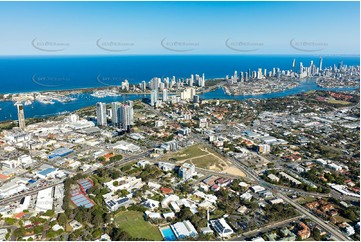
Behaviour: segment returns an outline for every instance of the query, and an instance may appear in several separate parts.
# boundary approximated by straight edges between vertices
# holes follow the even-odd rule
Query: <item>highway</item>
[[[281,191],[278,187],[272,184],[266,182],[260,179],[257,173],[252,170],[248,167],[241,163],[241,161],[231,157],[228,160],[235,166],[243,171],[247,176],[247,178],[253,180],[258,183],[266,186],[274,191],[276,191],[279,197],[285,201],[289,203],[298,210],[301,214],[305,215],[314,221],[318,224],[326,231],[332,235],[336,240],[341,240],[345,241],[349,240],[342,232],[334,228],[327,224],[321,219],[308,212],[305,208],[295,202],[291,199],[287,197],[288,196]],[[199,143],[202,143],[213,149],[213,147],[205,141],[203,137],[199,134],[193,132],[192,135]],[[158,116],[163,116],[161,112],[153,108],[149,108],[155,112]],[[322,196],[325,194],[311,193],[314,196]],[[262,159],[268,162],[272,162],[271,161],[257,154]],[[303,192],[303,194],[307,195],[307,192]],[[290,187],[289,190],[293,190]]]
[[[330,233],[337,241],[348,241],[349,239],[340,231],[336,229],[335,229],[328,224],[327,224],[321,219],[312,214],[306,210],[307,209],[303,207],[295,202],[291,199],[281,193],[277,193],[279,194],[277,195],[285,201],[289,203],[293,206],[301,213],[305,215],[309,218],[316,222],[316,223],[326,231]]]
[[[251,231],[248,231],[244,233],[241,234],[243,235],[235,238],[232,238],[231,241],[243,241],[247,238],[252,237],[260,233],[266,232],[270,229],[274,229],[288,224],[289,223],[293,222],[305,217],[305,215],[301,215],[301,216],[294,217],[284,220],[278,222],[272,223],[261,228],[255,229]]]
[[[277,191],[277,195],[285,201],[287,202],[297,209],[301,214],[305,215],[309,218],[316,222],[318,224],[326,231],[330,233],[336,240],[341,241],[339,240],[345,241],[349,240],[342,232],[337,229],[334,228],[327,224],[321,219],[310,213],[303,207],[291,199],[285,194],[275,186],[274,185],[261,180],[261,179],[257,177],[257,181],[262,185],[265,185],[275,191]],[[243,169],[248,170],[249,168],[243,165]]]

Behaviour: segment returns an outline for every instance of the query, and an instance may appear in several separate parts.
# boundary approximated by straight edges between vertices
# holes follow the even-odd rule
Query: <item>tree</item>
[[[118,154],[119,155],[116,155],[110,158],[110,161],[113,162],[121,160],[123,158],[122,155]]]
[[[67,217],[64,213],[62,213],[60,214],[59,215],[57,220],[58,222],[61,226],[65,226],[67,222]]]
[[[51,229],[47,231],[46,236],[46,237],[51,239],[52,238],[53,238],[57,237],[57,233]]]
[[[17,238],[24,237],[25,233],[26,232],[24,227],[20,227],[20,228],[15,229],[14,234],[15,237]]]
[[[121,230],[118,228],[113,228],[110,234],[111,239],[114,241],[127,241],[131,239],[131,238],[126,232]]]
[[[121,176],[121,172],[118,170],[114,169],[111,174],[110,174],[112,179],[116,179],[120,177]]]
[[[54,210],[47,210],[44,214],[44,216],[53,217],[55,214]]]
[[[112,215],[109,213],[104,213],[103,215],[103,219],[104,223],[110,223],[111,221]]]
[[[102,230],[100,229],[96,229],[92,234],[92,235],[94,239],[99,238],[102,234]]]
[[[5,222],[10,225],[11,225],[15,224],[17,220],[13,218],[7,218],[9,217],[5,218]]]
[[[314,229],[313,232],[313,238],[317,241],[321,240],[321,238],[320,231],[318,229]]]
[[[186,208],[182,208],[178,215],[179,219],[184,220],[189,220],[193,217],[193,213],[189,210],[191,209],[187,207]]]
[[[75,216],[74,219],[79,222],[82,223],[83,221],[83,213],[80,211],[78,211]]]
[[[34,229],[34,234],[39,234],[43,232],[43,226],[35,226]]]
[[[102,156],[100,157],[99,158],[98,156],[97,161],[101,162],[105,162],[106,160],[106,158]]]
[[[97,216],[96,214],[92,220],[92,224],[96,225],[97,226],[101,226],[103,224],[103,220],[102,216],[97,214]]]

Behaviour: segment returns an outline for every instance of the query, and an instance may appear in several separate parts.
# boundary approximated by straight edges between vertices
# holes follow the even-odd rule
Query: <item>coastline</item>
[[[34,94],[58,94],[67,95],[76,94],[87,93],[104,90],[119,89],[118,91],[120,95],[149,95],[151,94],[151,90],[138,92],[136,91],[124,91],[120,89],[122,85],[114,85],[112,86],[111,85],[107,86],[93,87],[75,88],[54,90],[40,90],[30,91],[18,92],[0,93],[0,97],[9,96],[14,96]],[[214,84],[214,85],[203,88],[206,90],[202,90],[197,93],[201,94],[216,90],[217,88],[217,84]],[[205,81],[211,81],[224,80],[224,78],[212,78]],[[11,99],[7,98],[2,98],[1,97],[0,102],[8,101],[12,101]],[[172,94],[176,94],[179,92],[177,91],[170,91],[167,93]]]
[[[115,101],[123,102],[128,100],[132,100],[134,101],[139,100],[147,96],[147,94],[125,94],[119,97],[109,97],[99,98],[93,97],[88,93],[84,93],[78,100],[66,103],[57,102],[54,104],[43,104],[36,101],[32,105],[24,106],[26,119],[33,120],[47,118],[70,113],[75,112],[84,108],[88,108],[93,106],[99,101],[107,103]],[[281,92],[259,95],[250,95],[234,96],[225,94],[220,85],[212,86],[212,90],[203,94],[199,94],[201,99],[209,101],[217,100],[224,101],[238,100],[240,101],[250,99],[261,99],[278,98],[295,95],[305,92],[319,90],[323,91],[348,92],[358,92],[359,88],[330,88],[332,89],[318,87],[314,80],[307,79],[303,81],[301,86]],[[8,101],[4,102],[0,102],[0,124],[9,123],[16,123],[17,115],[16,106],[15,108],[12,101]]]

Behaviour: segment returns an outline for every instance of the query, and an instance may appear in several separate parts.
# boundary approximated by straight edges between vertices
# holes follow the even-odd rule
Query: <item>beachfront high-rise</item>
[[[151,100],[150,102],[151,106],[154,106],[158,100],[158,90],[156,89],[157,90],[152,90],[151,93]]]
[[[24,113],[23,104],[17,104],[18,118],[19,128],[22,130],[26,129],[25,128],[25,118]]]
[[[162,94],[162,99],[164,102],[168,101],[168,89],[163,89]]]
[[[96,108],[97,124],[99,126],[106,126],[107,124],[106,108],[106,104],[101,102],[99,102],[96,104]]]

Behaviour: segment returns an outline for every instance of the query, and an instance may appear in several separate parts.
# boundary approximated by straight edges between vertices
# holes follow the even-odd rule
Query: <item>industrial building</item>
[[[74,151],[68,148],[60,148],[55,150],[48,156],[48,159],[52,159],[56,157],[63,157],[73,152]]]
[[[35,211],[41,212],[45,212],[48,210],[52,210],[53,208],[53,187],[51,187],[46,189],[45,189],[38,192],[35,209]]]

